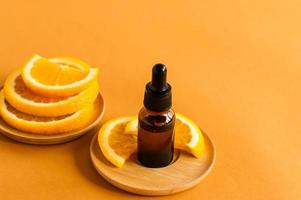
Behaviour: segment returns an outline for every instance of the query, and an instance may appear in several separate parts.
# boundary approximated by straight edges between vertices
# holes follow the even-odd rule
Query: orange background
[[[160,1],[116,1],[84,0],[86,1],[56,0],[46,1],[34,0],[20,1],[13,0],[1,2],[0,11],[0,78],[1,84],[12,69],[23,64],[35,52],[47,57],[60,56],[76,56],[100,68],[100,85],[107,104],[107,108],[104,120],[121,115],[131,115],[137,113],[142,104],[144,85],[149,80],[152,65],[157,62],[168,64],[169,82],[173,85],[175,110],[192,118],[211,136],[217,148],[217,162],[211,174],[201,183],[189,191],[158,199],[301,199],[301,139],[300,132],[301,94],[301,3],[293,0],[280,1],[262,0],[245,1],[241,0],[215,1],[210,0]],[[93,133],[89,133],[78,140],[66,144],[50,146],[36,146],[20,144],[0,135],[0,199],[106,199],[111,200],[148,198],[133,195],[115,188],[102,179],[93,168],[89,158],[89,143]]]

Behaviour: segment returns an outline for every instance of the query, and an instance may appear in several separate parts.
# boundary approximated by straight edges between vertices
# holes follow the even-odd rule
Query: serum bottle
[[[169,165],[173,159],[174,145],[174,136],[175,114],[171,108],[172,104],[172,99],[171,86],[166,82],[167,72],[166,66],[162,64],[156,64],[152,70],[152,81],[146,84],[144,99],[144,107],[140,111],[138,117],[138,159],[143,166],[154,168],[163,167]]]

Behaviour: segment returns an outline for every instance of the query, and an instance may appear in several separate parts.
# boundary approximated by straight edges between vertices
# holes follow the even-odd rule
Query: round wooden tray
[[[18,130],[14,128],[9,125],[0,117],[0,132],[4,135],[12,139],[23,143],[32,144],[46,145],[51,144],[55,144],[64,143],[75,139],[81,136],[98,125],[103,116],[105,109],[105,105],[104,100],[101,94],[99,93],[97,100],[100,107],[100,112],[95,116],[95,120],[92,122],[86,127],[80,130],[58,134],[46,135],[42,135],[24,132]]]
[[[110,163],[106,159],[102,153],[100,147],[99,147],[97,138],[98,134],[95,134],[91,142],[90,149],[90,155],[94,166],[100,175],[109,182],[115,186],[126,191],[137,194],[142,195],[152,196],[167,195],[186,190],[196,185],[208,175],[214,165],[216,153],[214,145],[208,136],[209,135],[204,134],[205,142],[205,151],[201,158],[198,159],[184,152],[177,150],[175,152],[175,158],[173,163],[166,167],[160,168],[147,168],[142,166],[137,159],[136,155],[133,155],[125,164],[122,168],[115,167]]]

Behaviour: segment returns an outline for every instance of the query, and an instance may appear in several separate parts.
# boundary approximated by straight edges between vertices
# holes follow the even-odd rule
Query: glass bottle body
[[[148,110],[144,107],[140,110],[138,119],[139,123],[138,128],[138,158],[141,163],[145,166],[154,168],[167,166],[173,160],[174,146],[174,135],[175,115],[174,111],[171,109],[161,112],[156,112]]]

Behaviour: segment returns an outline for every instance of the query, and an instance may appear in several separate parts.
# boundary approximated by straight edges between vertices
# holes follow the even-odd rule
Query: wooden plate
[[[90,155],[94,166],[100,175],[109,182],[115,186],[126,191],[137,194],[151,196],[168,195],[189,189],[197,184],[207,176],[211,170],[214,164],[216,155],[214,146],[208,135],[204,134],[206,148],[204,153],[201,158],[198,159],[184,152],[175,151],[175,160],[171,165],[161,168],[146,168],[139,164],[136,155],[133,155],[125,164],[121,169],[115,167],[110,163],[106,159],[102,153],[100,147],[99,147],[97,138],[98,134],[95,134],[91,142],[90,149]]]
[[[99,94],[97,100],[98,102],[99,100],[100,111],[95,118],[96,119],[92,122],[86,127],[80,130],[65,133],[49,135],[42,135],[24,132],[18,130],[14,128],[9,125],[0,117],[0,132],[4,135],[12,139],[23,143],[32,144],[46,145],[51,144],[55,144],[64,143],[75,139],[81,136],[90,130],[98,125],[103,116],[105,109],[105,105],[104,100],[101,94]]]

